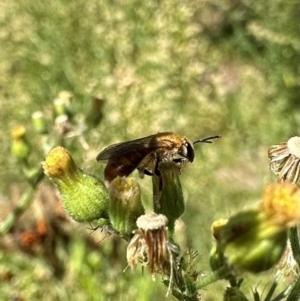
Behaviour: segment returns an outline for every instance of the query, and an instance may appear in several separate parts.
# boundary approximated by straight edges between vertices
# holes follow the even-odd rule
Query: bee
[[[96,158],[97,161],[107,161],[107,164],[104,170],[104,177],[107,182],[110,182],[118,176],[129,176],[136,168],[139,172],[141,177],[144,175],[153,175],[153,173],[159,176],[158,165],[159,161],[172,161],[182,163],[186,161],[193,162],[195,155],[193,145],[200,142],[211,143],[213,139],[219,138],[222,136],[211,136],[191,143],[187,138],[171,132],[163,132],[129,141],[114,144],[104,149]]]

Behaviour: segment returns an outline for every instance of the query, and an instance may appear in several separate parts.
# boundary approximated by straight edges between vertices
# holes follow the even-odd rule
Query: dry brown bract
[[[144,215],[138,218],[137,223],[139,229],[135,231],[135,233],[127,248],[127,260],[130,267],[132,268],[140,261],[142,261],[143,265],[148,266],[153,277],[156,272],[161,272],[165,275],[170,267],[169,260],[170,260],[167,245],[167,230],[166,226],[167,222],[167,218],[162,215],[158,215],[154,213]]]
[[[279,183],[280,182],[288,181],[294,183],[298,181],[300,173],[300,137],[295,136],[291,138],[286,142],[282,143],[278,145],[274,145],[269,148],[268,154],[270,161],[270,167],[271,171],[277,175]]]

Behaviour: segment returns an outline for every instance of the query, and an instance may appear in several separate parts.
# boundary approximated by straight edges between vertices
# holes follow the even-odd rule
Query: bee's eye
[[[188,151],[186,143],[185,143],[181,145],[178,152],[180,155],[186,158],[188,157]]]
[[[194,157],[194,149],[192,144],[188,142],[186,142],[187,153],[187,157],[191,163],[192,161],[193,163]]]
[[[188,142],[184,142],[186,143],[182,144],[180,148],[178,153],[182,156],[186,158],[191,162],[193,162],[194,158],[194,149],[192,145]]]

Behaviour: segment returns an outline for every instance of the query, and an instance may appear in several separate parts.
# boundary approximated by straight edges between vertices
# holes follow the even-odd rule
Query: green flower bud
[[[266,187],[263,199],[258,209],[254,209],[241,212],[229,219],[228,223],[218,232],[222,248],[221,250],[230,264],[252,272],[259,272],[264,271],[274,266],[280,259],[286,248],[287,242],[287,231],[289,227],[297,225],[300,217],[300,192],[297,185],[285,182],[270,185]]]
[[[286,247],[287,235],[287,229],[277,224],[264,213],[259,210],[247,210],[249,211],[241,212],[229,219],[227,224],[224,227],[220,233],[225,257],[229,263],[241,269],[256,273],[267,270],[274,266],[280,259]]]
[[[160,162],[158,168],[160,173],[160,177],[154,174],[152,178],[153,184],[153,202],[154,212],[156,213],[165,215],[168,219],[168,227],[171,233],[174,232],[175,222],[184,212],[185,206],[182,188],[180,181],[180,168],[176,163],[172,161],[166,162]]]
[[[136,229],[136,221],[138,217],[144,214],[144,208],[141,201],[141,194],[140,187],[137,181],[133,178],[117,177],[111,183],[109,189],[110,202],[109,209],[109,215],[111,223],[113,228],[122,235],[126,236],[130,236],[133,230]]]
[[[56,116],[67,115],[67,111],[63,100],[58,98],[53,101],[55,114]]]
[[[37,133],[42,134],[43,134],[47,133],[47,129],[43,113],[41,111],[37,111],[33,113],[32,116],[33,125]]]
[[[215,272],[219,275],[219,279],[226,279],[230,281],[230,283],[234,283],[236,282],[234,272],[230,266],[228,265],[228,261],[225,257],[223,248],[224,246],[222,243],[221,234],[224,228],[228,221],[227,219],[221,219],[214,222],[213,223],[211,227],[211,231],[214,238],[213,244],[210,252],[209,259],[210,266],[212,271]]]
[[[13,155],[18,159],[23,161],[28,159],[28,158],[30,151],[30,147],[26,139],[25,134],[26,136],[26,131],[25,127],[21,126],[15,126],[11,131],[12,141],[11,150]]]
[[[83,170],[78,167],[67,150],[62,147],[56,147],[47,155],[46,160],[42,164],[44,172],[57,187],[60,193],[62,202],[67,213],[75,220],[79,222],[88,221],[103,218],[107,218],[108,206],[108,193],[104,183],[97,179],[95,176],[84,173]]]
[[[55,115],[58,116],[63,115],[67,115],[69,119],[70,118],[73,116],[71,104],[72,106],[73,95],[71,92],[67,91],[60,91],[57,97],[53,102],[54,103],[54,107]]]

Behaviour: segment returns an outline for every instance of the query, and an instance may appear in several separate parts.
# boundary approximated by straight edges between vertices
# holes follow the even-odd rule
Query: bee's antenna
[[[215,135],[217,136],[213,136],[207,137],[203,139],[197,140],[193,142],[193,145],[197,143],[203,143],[201,142],[206,143],[210,143],[214,142],[212,141],[211,140],[219,138],[221,138],[221,135]]]

